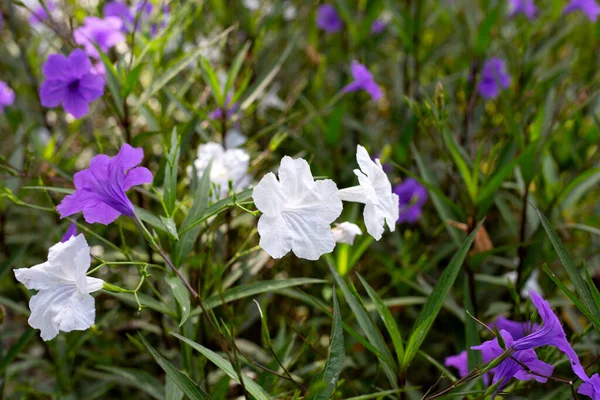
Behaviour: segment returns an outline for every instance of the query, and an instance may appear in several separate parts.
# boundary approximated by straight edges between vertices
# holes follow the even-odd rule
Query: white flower
[[[529,278],[525,283],[522,288],[520,293],[522,297],[527,298],[529,297],[529,292],[532,290],[541,295],[543,295],[543,292],[538,280],[539,280],[539,270],[533,270]],[[504,273],[504,277],[514,285],[517,279],[517,271],[512,271],[505,274]]]
[[[241,133],[239,129],[234,127],[228,130],[225,136],[224,141],[226,149],[231,149],[236,148],[241,146],[247,142],[247,137]]]
[[[243,5],[248,9],[253,11],[259,9],[261,5],[261,2],[258,0],[242,0]]]
[[[332,230],[336,243],[343,243],[353,245],[356,235],[362,235],[362,230],[355,224],[348,222],[342,222],[341,224],[337,224]]]
[[[284,7],[283,16],[284,20],[289,21],[290,21],[296,18],[297,14],[297,10],[294,4],[288,1],[284,3]]]
[[[95,317],[94,299],[89,293],[102,289],[103,281],[99,279],[85,276],[90,264],[90,249],[82,233],[63,243],[58,243],[50,248],[47,262],[28,268],[14,270],[16,278],[28,288],[38,290],[37,294],[32,297],[29,304],[31,312],[28,322],[33,328],[41,330],[41,338],[46,341],[53,339],[60,331],[67,332],[75,330],[86,330],[94,323]]]
[[[285,110],[286,104],[277,94],[280,88],[280,84],[275,82],[271,87],[264,95],[258,105],[257,110],[260,115],[264,115],[267,109],[272,108],[279,110]]]
[[[367,232],[377,240],[381,239],[386,221],[389,229],[393,232],[399,216],[399,199],[397,195],[392,192],[391,184],[378,159],[372,160],[364,147],[358,144],[357,149],[357,161],[361,170],[353,170],[359,180],[359,186],[343,189],[338,192],[341,199],[345,201],[364,203],[365,207],[363,214]]]
[[[235,191],[247,187],[250,183],[250,175],[246,172],[248,171],[250,158],[247,152],[242,149],[224,149],[221,144],[214,142],[209,142],[198,147],[198,157],[194,162],[198,177],[202,177],[206,168],[212,163],[210,173],[210,180],[216,187],[215,198],[220,199],[225,198],[229,191],[229,181],[232,181],[232,189]]]
[[[328,179],[315,181],[311,173],[308,163],[303,159],[293,159],[287,156],[282,159],[278,173],[279,181],[273,173],[267,173],[253,190],[253,198],[256,206],[263,214],[258,221],[258,231],[260,235],[260,246],[274,258],[281,258],[291,250],[298,257],[310,260],[317,260],[321,255],[332,252],[336,244],[329,225],[341,214],[342,205],[335,182]]]

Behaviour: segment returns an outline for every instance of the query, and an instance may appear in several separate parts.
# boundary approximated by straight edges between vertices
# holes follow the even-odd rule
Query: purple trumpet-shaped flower
[[[317,13],[316,22],[317,20],[317,26],[322,30],[329,33],[336,33],[340,31],[343,27],[343,22],[334,6],[330,4],[323,4],[318,8]]]
[[[567,340],[566,335],[557,316],[552,310],[548,302],[535,292],[530,290],[530,297],[538,312],[543,322],[541,326],[530,334],[522,338],[515,341],[512,345],[513,349],[520,350],[533,349],[539,347],[549,345],[555,347],[566,355],[570,362],[572,369],[577,376],[585,381],[589,379],[586,374],[584,369],[581,364],[577,355],[572,347]]]
[[[0,81],[0,112],[4,112],[4,107],[13,104],[15,99],[15,92],[9,87],[7,83]]]
[[[551,376],[554,367],[538,359],[534,350],[529,349],[516,351],[512,354],[512,358],[508,358],[503,361],[496,367],[491,370],[493,374],[492,385],[500,382],[498,389],[504,387],[513,377],[523,381],[533,379],[539,382],[543,383],[547,381],[547,376]],[[505,351],[500,347],[497,337],[495,339],[485,342],[481,345],[472,347],[473,350],[477,350],[482,352],[482,357],[484,362],[489,362],[500,356]],[[509,332],[501,329],[500,333],[508,350],[514,344],[513,339]],[[524,364],[533,373],[531,374],[525,370],[521,364]]]
[[[215,120],[224,118],[229,120],[235,113],[239,109],[239,105],[237,102],[231,103],[232,99],[232,95],[228,94],[225,101],[225,106],[216,109],[208,113],[208,118]]]
[[[75,223],[71,223],[68,228],[65,232],[61,238],[60,242],[63,243],[69,240],[71,237],[76,236],[77,236],[77,226]]]
[[[428,194],[426,188],[416,180],[412,178],[408,178],[398,185],[394,186],[393,191],[399,198],[399,205],[400,209],[398,223],[416,223],[422,214],[422,208],[428,198]]]
[[[536,323],[511,321],[501,316],[496,319],[496,321],[491,326],[495,325],[498,330],[504,330],[510,333],[513,340],[517,340],[537,330],[540,326]]]
[[[110,17],[114,17],[118,18],[122,21],[122,25],[121,30],[126,33],[130,32],[135,22],[135,17],[128,6],[128,5],[119,1],[112,1],[105,4],[103,8],[103,14],[105,18]]]
[[[586,14],[590,21],[595,22],[600,14],[600,5],[594,0],[571,0],[569,4],[564,8],[563,13],[565,14],[570,13],[576,11],[581,11]]]
[[[597,372],[596,374],[592,375],[589,379],[584,381],[584,383],[580,385],[578,389],[578,393],[588,396],[594,400],[600,400],[600,378]]]
[[[65,110],[75,118],[79,118],[88,113],[89,103],[102,96],[104,91],[105,81],[103,76],[92,73],[92,64],[85,52],[80,49],[75,49],[68,58],[61,54],[53,54],[49,56],[43,67],[43,73],[46,79],[40,87],[41,104],[45,107],[56,107],[62,103]]]
[[[524,14],[529,20],[533,20],[536,16],[537,10],[534,0],[509,0],[509,16],[512,17],[520,13]]]
[[[126,4],[119,1],[112,1],[104,5],[103,12],[104,17],[117,17],[122,21],[122,25],[121,29],[124,33],[128,33],[132,31],[134,24],[136,24],[136,30],[141,31],[144,24],[149,20],[154,8],[153,3],[141,1],[135,8],[135,12],[132,11]],[[168,22],[169,14],[170,14],[168,5],[163,7],[163,20],[161,24],[161,28],[165,28]],[[159,25],[155,23],[150,25],[150,35],[153,36],[158,32]]]
[[[386,23],[383,21],[379,19],[377,19],[372,23],[371,28],[371,33],[376,35],[381,33],[385,30],[386,26]]]
[[[448,367],[453,367],[457,369],[460,378],[467,376],[469,372],[468,369],[468,355],[466,350],[463,350],[462,352],[456,355],[447,357],[445,360],[444,365]]]
[[[507,89],[510,85],[511,79],[506,69],[506,64],[504,60],[497,58],[490,58],[484,65],[481,74],[481,78],[479,84],[479,91],[482,96],[487,99],[495,99],[499,94],[501,89]]]
[[[93,17],[86,17],[84,20],[84,25],[74,30],[74,39],[76,43],[83,46],[87,54],[94,58],[100,58],[96,45],[105,53],[111,48],[117,44],[125,41],[125,37],[121,31],[123,24],[119,18],[115,17],[108,17],[104,19]]]
[[[378,101],[382,96],[382,91],[375,81],[372,75],[364,65],[356,61],[352,62],[351,70],[354,80],[354,81],[347,85],[342,90],[343,93],[354,92],[360,90],[366,90],[371,97],[373,101]]]
[[[45,4],[46,8],[40,4],[32,10],[32,14],[29,20],[31,25],[35,25],[39,24],[43,21],[47,20],[50,18],[46,10],[52,13],[56,9],[56,5],[54,1],[46,1]]]
[[[137,167],[142,161],[144,155],[142,148],[133,148],[128,144],[124,144],[117,155],[112,158],[103,154],[95,156],[91,161],[88,169],[77,172],[74,177],[74,181],[76,190],[73,194],[66,196],[57,208],[62,218],[69,216],[82,211],[87,223],[99,223],[107,225],[115,220],[122,214],[130,217],[134,217],[134,206],[124,193],[134,186],[152,182],[152,173],[146,167]]]

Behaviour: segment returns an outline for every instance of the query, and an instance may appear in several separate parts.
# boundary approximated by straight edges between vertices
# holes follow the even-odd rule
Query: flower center
[[[68,90],[71,92],[75,92],[79,91],[80,80],[78,79],[75,80],[68,84]]]

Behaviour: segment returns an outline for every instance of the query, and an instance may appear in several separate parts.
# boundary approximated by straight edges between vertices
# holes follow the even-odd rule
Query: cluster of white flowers
[[[378,159],[373,161],[364,147],[359,145],[357,149],[357,159],[360,169],[354,171],[359,180],[359,186],[338,190],[337,185],[330,179],[316,181],[313,177],[308,164],[303,158],[294,160],[287,156],[282,159],[278,173],[279,179],[272,173],[267,173],[253,190],[253,198],[256,206],[263,214],[258,221],[258,231],[260,235],[260,246],[274,258],[281,258],[291,250],[297,257],[315,261],[322,255],[332,252],[336,242],[352,244],[355,236],[362,233],[358,226],[348,223],[341,223],[331,230],[331,225],[342,213],[342,201],[365,203],[365,207],[363,216],[368,233],[377,240],[381,239],[386,221],[390,231],[394,231],[399,211],[399,200],[397,195],[392,192],[391,184]]]

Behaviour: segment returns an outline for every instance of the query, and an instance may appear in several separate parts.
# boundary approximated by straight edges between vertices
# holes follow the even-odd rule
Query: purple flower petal
[[[52,54],[48,56],[42,70],[44,76],[49,79],[61,81],[66,81],[70,79],[69,68],[69,63],[67,57],[61,54]]]
[[[74,91],[67,91],[62,102],[64,109],[69,113],[75,118],[80,118],[87,114],[89,108],[87,100],[78,92]]]
[[[318,8],[317,13],[316,22],[317,20],[317,26],[322,30],[329,33],[335,33],[340,31],[343,27],[343,22],[334,6],[330,4],[323,4]]]
[[[65,97],[67,91],[67,87],[65,83],[61,81],[45,81],[40,88],[40,98],[42,106],[51,108],[59,106]]]

